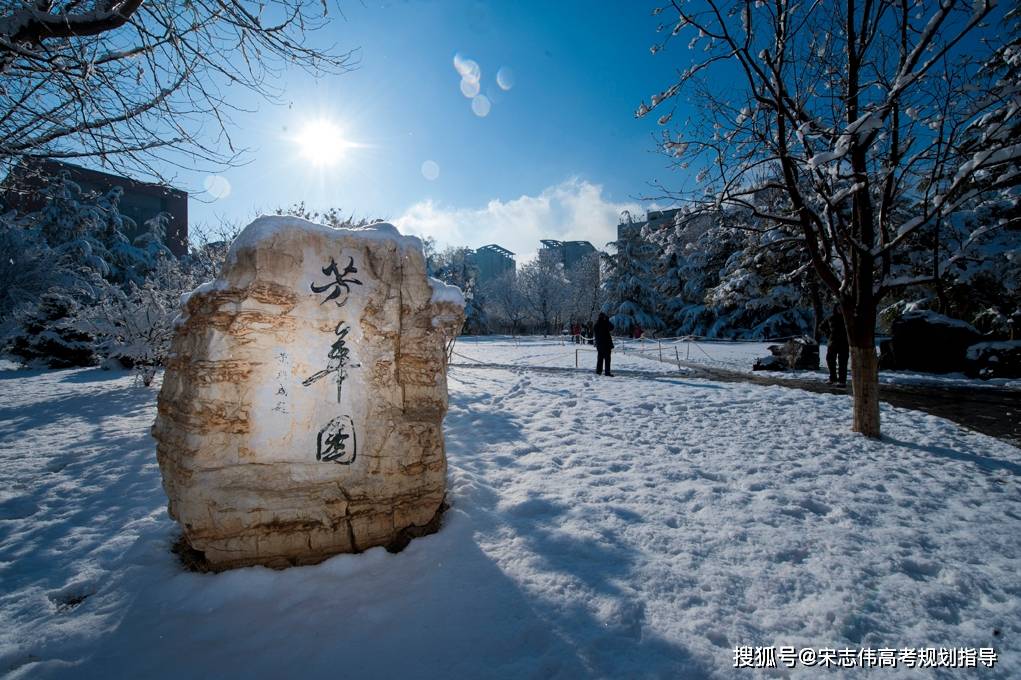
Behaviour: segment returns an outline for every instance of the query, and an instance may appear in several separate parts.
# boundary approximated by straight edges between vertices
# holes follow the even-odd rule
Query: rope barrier
[[[664,359],[662,348],[665,341],[670,347],[669,340],[679,341],[672,345],[675,349],[675,361],[679,367],[681,363],[677,346],[682,342],[687,343],[686,360],[690,361],[691,344],[712,363],[725,365],[729,362],[713,356],[696,340],[711,343],[754,343],[759,344],[779,342],[804,336],[790,336],[786,338],[777,338],[766,340],[741,340],[714,338],[706,336],[687,335],[667,338],[642,338],[638,339],[622,338],[614,338],[620,351],[625,354],[630,350],[636,354],[654,359],[656,355],[648,356],[650,352],[658,352],[659,361],[666,363],[674,363]],[[542,361],[519,365],[521,368],[536,367],[559,368],[560,358],[554,358],[552,362]],[[587,344],[575,348],[575,368],[580,367],[580,351],[595,352],[595,348]],[[450,354],[481,365],[498,365],[461,354],[452,348]],[[515,346],[520,348],[528,342],[522,343],[520,338],[516,336],[511,339]],[[560,337],[559,346],[564,346],[568,344]],[[651,345],[655,342],[656,346]]]
[[[644,338],[640,339],[626,338],[621,338],[620,342],[631,344],[639,343],[643,341],[648,342],[658,341],[665,342],[674,340],[683,341],[706,341],[720,343],[772,343],[807,337],[803,335],[794,335],[775,338],[753,339],[737,339],[695,335],[683,335],[681,336],[675,336]]]
[[[453,356],[457,356],[463,359],[466,359],[483,365],[487,365],[487,362],[482,361],[459,353],[455,351],[450,352]]]

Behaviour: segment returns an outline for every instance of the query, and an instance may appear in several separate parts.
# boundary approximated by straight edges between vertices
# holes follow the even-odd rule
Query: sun
[[[331,120],[321,119],[304,124],[295,139],[302,157],[321,167],[334,165],[342,160],[347,150],[354,145],[344,138],[342,129]]]

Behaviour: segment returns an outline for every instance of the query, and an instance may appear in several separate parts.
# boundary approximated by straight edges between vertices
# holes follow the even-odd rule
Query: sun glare
[[[330,120],[318,120],[306,124],[297,135],[296,139],[301,155],[306,159],[318,166],[331,166],[342,160],[347,150],[354,145],[343,137],[342,129]]]

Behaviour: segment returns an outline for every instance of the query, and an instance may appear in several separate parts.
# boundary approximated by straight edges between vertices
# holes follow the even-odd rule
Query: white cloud
[[[638,202],[612,202],[603,197],[603,186],[574,178],[546,189],[536,196],[525,195],[510,201],[491,200],[482,208],[455,208],[438,205],[430,199],[413,205],[393,222],[405,233],[434,238],[440,246],[468,246],[474,248],[493,242],[516,253],[519,264],[531,260],[541,246],[540,239],[572,240],[589,240],[597,249],[606,250],[606,243],[616,239],[616,226],[623,210],[629,210],[636,216],[645,214]]]

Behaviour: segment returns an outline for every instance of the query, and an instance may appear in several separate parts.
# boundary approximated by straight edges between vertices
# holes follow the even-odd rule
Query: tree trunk
[[[948,314],[949,304],[942,280],[939,263],[940,251],[940,220],[936,219],[934,226],[934,237],[931,268],[932,266],[933,287],[938,303],[937,311],[941,314]]]
[[[880,439],[878,360],[875,348],[874,324],[874,320],[858,320],[858,323],[848,324],[849,343],[851,366],[853,401],[853,421],[852,430],[870,438]]]
[[[814,269],[810,269],[806,274],[808,278],[808,286],[810,293],[813,311],[813,339],[817,344],[820,340],[821,334],[821,327],[826,315],[821,298],[817,279],[817,275]]]

